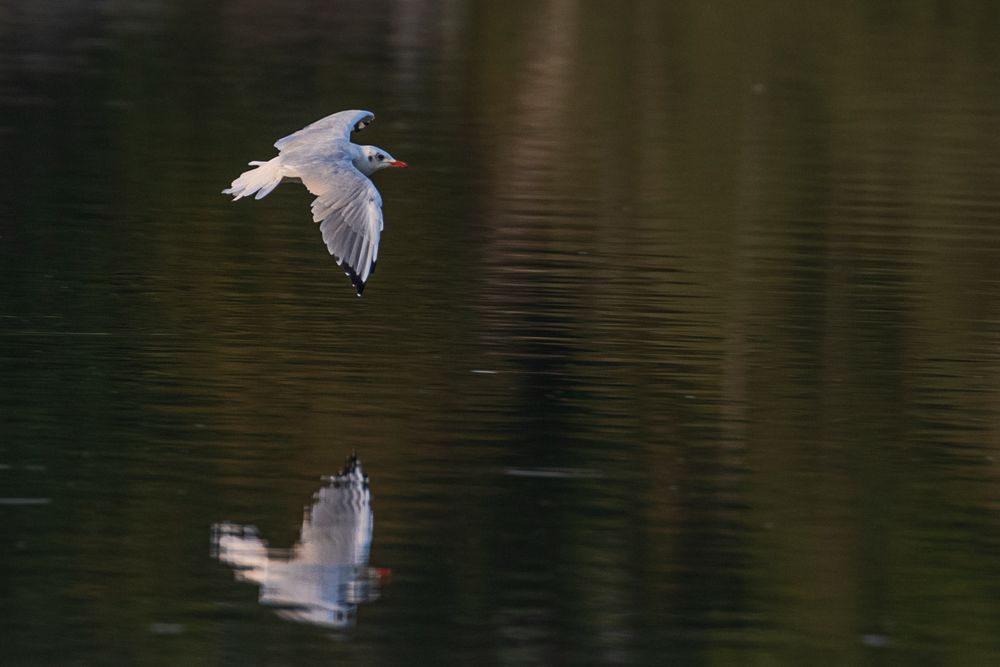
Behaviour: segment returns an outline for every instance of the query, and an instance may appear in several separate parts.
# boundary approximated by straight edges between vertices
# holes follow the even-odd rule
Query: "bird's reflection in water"
[[[352,456],[338,475],[324,479],[325,485],[315,494],[313,504],[305,513],[300,539],[291,549],[270,548],[255,527],[222,522],[213,526],[213,548],[215,557],[235,569],[237,579],[259,584],[259,603],[275,607],[281,618],[333,628],[344,628],[354,624],[358,604],[378,599],[381,584],[389,571],[368,567],[373,525],[368,478],[356,457]]]

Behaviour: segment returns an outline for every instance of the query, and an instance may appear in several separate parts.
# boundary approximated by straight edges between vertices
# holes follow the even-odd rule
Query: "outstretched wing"
[[[317,195],[311,206],[314,221],[320,223],[320,229],[328,250],[350,278],[359,296],[374,269],[383,225],[382,198],[372,182],[349,163],[328,163],[316,167],[301,175],[302,182],[310,192]]]
[[[311,124],[292,134],[278,140],[274,145],[278,150],[283,150],[305,139],[313,140],[315,134],[320,133],[330,138],[348,140],[352,132],[360,131],[369,125],[374,119],[374,114],[364,110],[347,110],[330,115]]]

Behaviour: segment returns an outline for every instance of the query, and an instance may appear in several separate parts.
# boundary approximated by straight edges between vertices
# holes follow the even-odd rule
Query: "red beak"
[[[405,168],[409,165],[405,162],[397,160],[388,163],[389,166],[394,167],[401,168]]]

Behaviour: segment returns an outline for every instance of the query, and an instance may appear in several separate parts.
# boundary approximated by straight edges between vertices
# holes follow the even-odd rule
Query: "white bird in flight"
[[[375,146],[354,144],[350,140],[351,132],[365,129],[374,119],[374,113],[362,110],[347,110],[330,115],[278,140],[274,145],[279,151],[279,155],[266,162],[252,161],[248,163],[255,168],[242,173],[223,193],[233,195],[234,200],[255,194],[255,199],[261,199],[285,180],[299,181],[316,197],[311,206],[313,220],[318,223],[329,252],[349,277],[360,297],[375,266],[383,223],[381,196],[368,177],[381,169],[389,167],[407,167],[406,163],[395,159],[386,151]]]

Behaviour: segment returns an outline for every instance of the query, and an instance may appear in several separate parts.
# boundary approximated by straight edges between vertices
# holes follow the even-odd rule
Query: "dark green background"
[[[5,665],[574,665],[995,664],[1000,655],[1000,14],[994,2],[316,2],[33,2],[0,2],[0,660]],[[381,599],[360,607],[357,628],[337,634],[281,620],[209,553],[210,525],[221,520],[257,525],[274,546],[292,545],[311,495],[354,449],[371,475],[375,526],[371,565],[394,571]],[[358,140],[383,146],[413,169],[377,175],[387,217],[378,270],[361,300],[325,251],[301,187],[286,184],[263,201],[231,203],[219,193],[253,159],[269,159],[274,139],[347,107],[372,109],[378,120]]]

